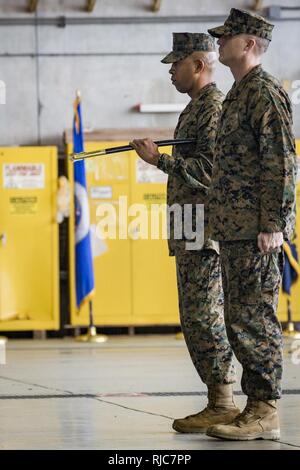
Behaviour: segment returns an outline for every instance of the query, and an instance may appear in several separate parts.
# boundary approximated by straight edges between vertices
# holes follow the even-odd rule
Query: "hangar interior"
[[[200,33],[223,23],[233,7],[261,14],[275,26],[269,51],[263,57],[263,67],[278,79],[290,97],[293,109],[293,128],[300,165],[300,86],[299,43],[300,0],[290,0],[274,5],[272,0],[59,0],[6,0],[0,4],[0,202],[0,449],[196,449],[250,449],[291,450],[300,448],[299,366],[300,360],[300,282],[295,281],[288,297],[281,288],[277,315],[285,332],[283,394],[280,406],[282,435],[280,441],[226,442],[198,434],[177,434],[171,428],[173,418],[197,411],[206,404],[206,389],[196,373],[181,333],[174,257],[168,257],[167,241],[162,236],[147,237],[138,222],[144,220],[146,232],[152,224],[150,206],[166,204],[167,176],[141,160],[133,150],[85,159],[86,191],[93,266],[94,288],[79,309],[76,301],[76,230],[78,214],[75,209],[76,180],[70,155],[75,151],[73,142],[74,100],[80,98],[84,152],[126,145],[133,139],[151,138],[155,141],[172,139],[179,115],[189,101],[188,96],[177,92],[170,82],[169,68],[160,61],[172,48],[172,32]],[[214,80],[225,95],[234,81],[229,68],[217,63]],[[116,219],[116,232],[107,238],[99,236],[104,226],[99,223],[106,209]],[[241,367],[237,360],[238,380],[234,387],[237,404],[243,409],[245,398],[240,387]],[[296,192],[298,212],[296,226],[300,228],[300,175],[298,171]],[[134,222],[140,206],[146,208],[141,218]],[[294,244],[300,254],[299,235]],[[170,144],[163,152],[172,153]]]

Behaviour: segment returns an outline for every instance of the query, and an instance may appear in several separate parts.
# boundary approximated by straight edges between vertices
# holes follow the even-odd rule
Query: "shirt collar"
[[[216,83],[215,82],[211,82],[200,89],[198,94],[197,95],[192,101],[195,102],[193,101],[197,100],[205,94],[206,94],[208,90],[209,90],[213,87],[216,87]]]
[[[211,88],[216,87],[216,83],[215,82],[211,82],[200,89],[198,93],[188,104],[186,108],[187,111],[197,103],[199,102],[197,101],[203,98],[203,97]]]
[[[260,74],[262,70],[262,68],[261,63],[250,70],[242,79],[238,84],[235,81],[230,91],[229,92],[228,98],[235,98],[239,93],[252,78]]]

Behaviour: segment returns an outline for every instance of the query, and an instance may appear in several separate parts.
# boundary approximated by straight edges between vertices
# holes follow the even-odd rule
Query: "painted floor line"
[[[135,398],[158,397],[169,397],[192,396],[206,396],[208,392],[198,392],[194,391],[188,392],[132,392],[124,393],[126,392],[112,393],[75,393],[68,391],[64,391],[63,393],[51,394],[19,394],[0,395],[0,400],[19,399],[43,399],[58,398],[56,399],[65,398]],[[285,395],[300,395],[300,389],[286,389],[281,392]],[[237,391],[233,394],[239,396],[245,395],[240,391]],[[48,388],[35,384],[30,384],[39,387]]]

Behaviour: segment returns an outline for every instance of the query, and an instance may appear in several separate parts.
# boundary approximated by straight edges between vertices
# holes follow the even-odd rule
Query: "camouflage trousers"
[[[228,383],[235,383],[235,371],[232,361],[232,350],[227,339],[224,321],[223,300],[223,295],[221,278],[220,257],[214,250],[203,250],[198,252],[191,252],[183,254],[176,254],[177,279],[179,300],[179,305],[181,325],[184,336],[191,358],[196,369],[203,382],[208,385]]]
[[[283,253],[281,248],[271,253],[261,254],[257,246],[257,240],[245,240],[241,241],[220,242],[220,250],[224,296],[224,308],[225,320],[228,338],[235,354],[243,368],[242,383],[242,391],[250,397],[261,400],[268,400],[280,398],[281,392],[282,362],[282,335],[281,326],[276,315],[281,277],[283,269]]]

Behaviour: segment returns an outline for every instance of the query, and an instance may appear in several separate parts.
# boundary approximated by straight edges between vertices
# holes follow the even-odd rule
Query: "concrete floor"
[[[110,450],[141,449],[178,449],[182,450],[217,449],[300,449],[300,363],[300,353],[294,352],[294,361],[289,351],[293,347],[300,347],[300,342],[286,344],[285,353],[284,394],[280,404],[282,435],[280,442],[258,441],[248,442],[225,442],[202,435],[179,435],[171,429],[172,420],[200,410],[206,404],[203,387],[192,365],[183,341],[175,340],[173,335],[147,336],[132,336],[111,336],[107,343],[98,345],[80,344],[71,339],[57,340],[10,340],[7,345],[7,364],[0,367],[0,449],[106,449]],[[245,396],[237,395],[236,401],[242,408],[245,402]],[[234,391],[239,392],[240,388],[238,383]]]

